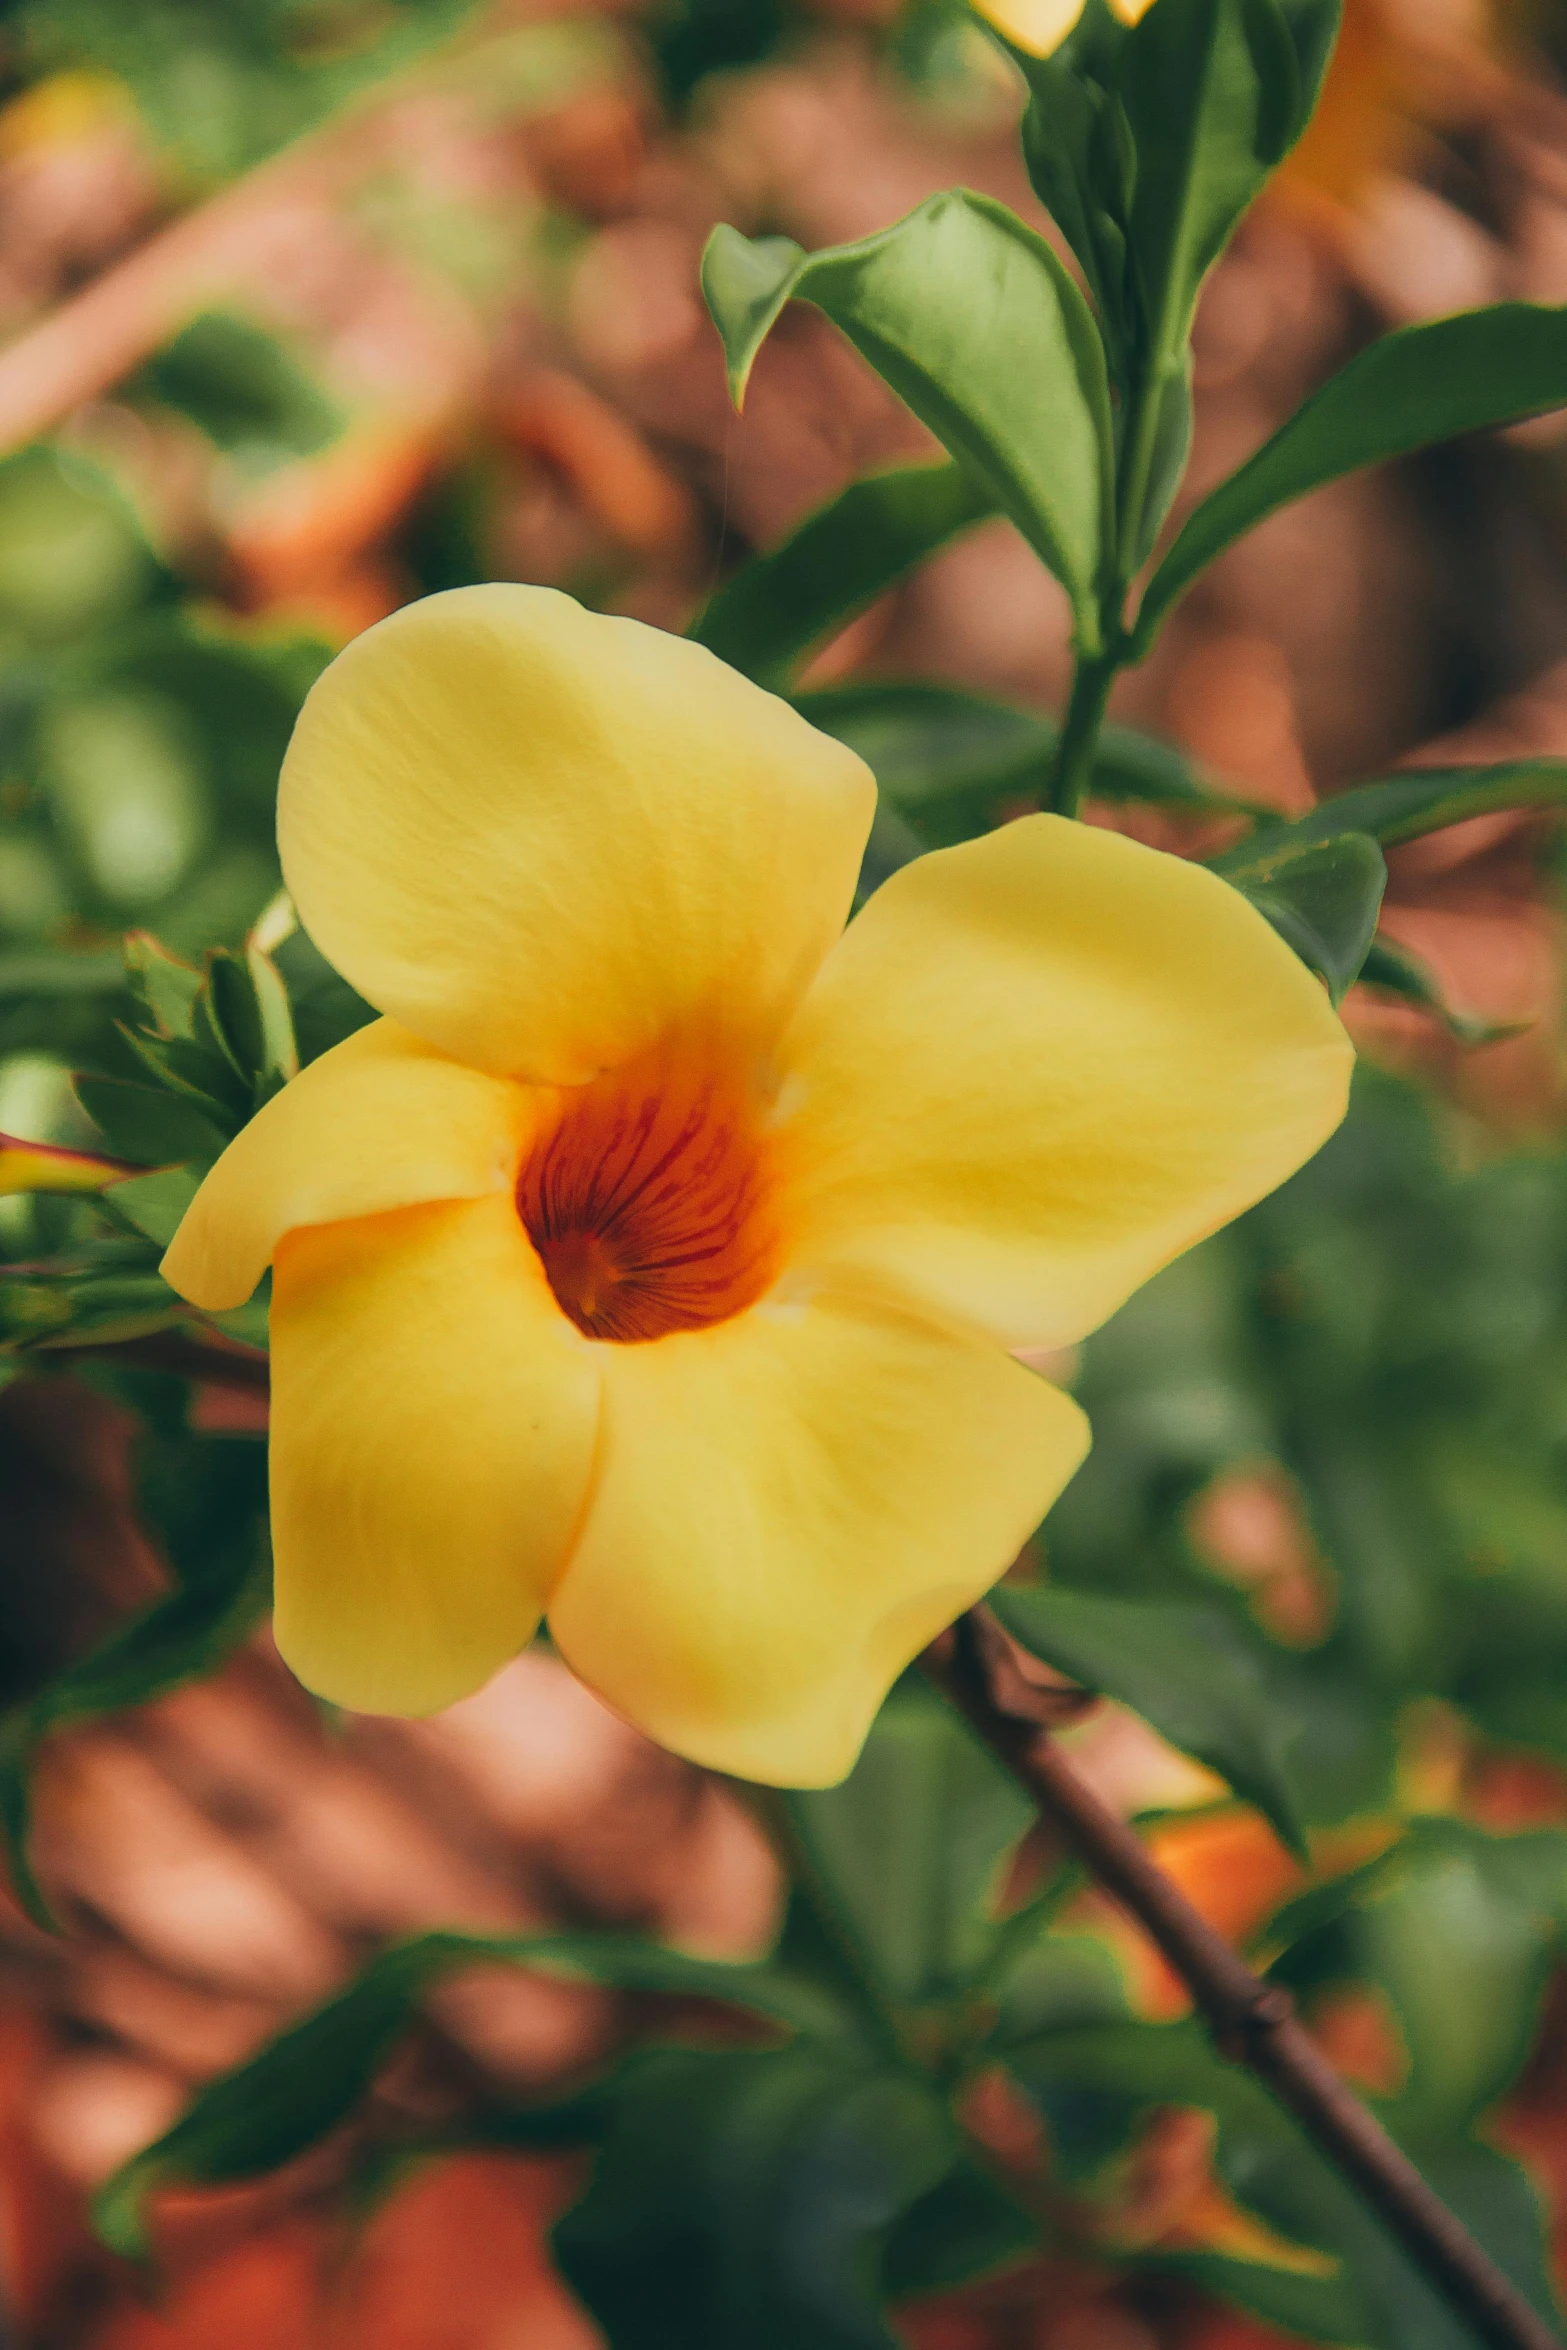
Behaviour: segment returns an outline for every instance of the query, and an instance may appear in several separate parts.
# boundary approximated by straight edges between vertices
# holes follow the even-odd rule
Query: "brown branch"
[[[1059,1696],[1036,1682],[1034,1669],[987,1610],[975,1609],[923,1655],[923,1668],[1068,1841],[1096,1878],[1138,1921],[1191,1991],[1221,2054],[1251,2069],[1290,2111],[1322,2152],[1376,2210],[1432,2286],[1491,2350],[1561,2350],[1560,2339],[1499,2269],[1329,2064],[1300,2024],[1287,1993],[1259,1979],[1155,1863],[1138,1837],[1079,1776],[1051,1735],[1050,1723],[1062,1719]]]

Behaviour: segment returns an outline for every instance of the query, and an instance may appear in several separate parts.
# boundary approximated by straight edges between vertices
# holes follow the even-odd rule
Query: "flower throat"
[[[771,1279],[777,1261],[776,1228],[755,1112],[745,1092],[706,1065],[694,1071],[662,1057],[638,1070],[619,1070],[559,1096],[555,1122],[541,1133],[520,1174],[517,1191],[519,1213],[561,1308],[589,1338],[623,1343],[639,1342],[724,1321],[755,1301]]]

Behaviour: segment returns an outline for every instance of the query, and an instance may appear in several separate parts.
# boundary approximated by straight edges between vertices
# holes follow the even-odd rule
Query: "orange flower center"
[[[752,1304],[768,1285],[778,1264],[776,1223],[756,1112],[747,1090],[706,1066],[694,1071],[663,1057],[637,1071],[620,1070],[559,1096],[555,1121],[542,1132],[518,1179],[519,1212],[561,1308],[588,1337],[625,1344],[721,1322]]]

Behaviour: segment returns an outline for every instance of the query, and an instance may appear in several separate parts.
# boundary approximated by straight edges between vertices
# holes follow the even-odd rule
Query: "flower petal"
[[[1252,907],[1216,875],[1108,832],[1052,817],[1031,817],[902,869],[879,891],[836,948],[782,1050],[787,1074],[778,1106],[793,1168],[787,1210],[797,1262],[848,1264],[1018,1347],[1067,1345],[1095,1327],[1157,1269],[1271,1190],[1315,1152],[1343,1116],[1354,1052],[1321,987]]]
[[[973,0],[978,13],[1021,50],[1038,57],[1050,57],[1072,30],[1082,14],[1084,0]]]
[[[592,615],[555,590],[496,584],[444,593],[402,609],[349,644],[310,693],[284,764],[278,815],[283,866],[302,921],[320,948],[370,1001],[454,1056],[495,1072],[562,1084],[581,1082],[684,1025],[719,1023],[769,1039],[791,1012],[846,918],[874,802],[874,781],[859,759],[698,646],[627,619]]]
[[[601,1380],[594,1352],[559,1312],[509,1198],[447,1204],[291,1233],[278,1250],[272,1311],[271,1485],[277,1646],[297,1676],[320,1695],[362,1711],[429,1713],[476,1689],[528,1641],[565,1558],[590,1486]]]
[[[511,1192],[536,1101],[525,1089],[451,1061],[389,1020],[360,1030],[307,1066],[238,1135],[207,1175],[162,1262],[163,1275],[180,1294],[206,1311],[230,1310],[250,1297],[284,1233],[302,1226],[324,1224],[438,1200]]]
[[[908,1660],[1002,1574],[1087,1450],[1087,1425],[1076,1404],[985,1342],[880,1302],[821,1292],[809,1303],[763,1306],[707,1330],[604,1351],[605,1404],[596,1489],[580,1541],[549,1611],[551,1634],[578,1675],[655,1739],[696,1761],[770,1784],[831,1785],[849,1771],[882,1697]]]

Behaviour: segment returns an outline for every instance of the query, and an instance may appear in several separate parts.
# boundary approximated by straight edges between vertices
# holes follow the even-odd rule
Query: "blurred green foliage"
[[[221,450],[247,455],[262,466],[269,458],[311,454],[331,440],[343,418],[275,338],[238,317],[212,311],[196,317],[143,370],[142,384],[151,396],[192,419]]]
[[[215,183],[252,164],[339,106],[362,86],[406,64],[463,23],[473,0],[140,0],[133,10],[109,0],[22,0],[11,17],[25,72],[90,68],[112,75],[131,92],[171,169],[194,184]]]

